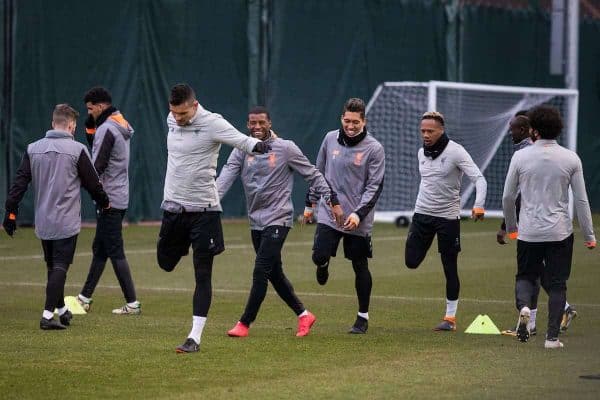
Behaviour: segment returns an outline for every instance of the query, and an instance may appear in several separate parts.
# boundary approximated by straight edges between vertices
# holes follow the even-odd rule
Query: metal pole
[[[568,0],[567,3],[567,53],[565,82],[567,88],[574,89],[578,89],[578,67],[579,33],[579,0]]]

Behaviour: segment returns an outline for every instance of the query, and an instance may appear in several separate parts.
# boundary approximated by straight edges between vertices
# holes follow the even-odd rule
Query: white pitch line
[[[370,299],[416,302],[422,301],[427,302],[444,302],[446,298],[434,297],[400,296],[380,295],[372,295]],[[300,296],[326,297],[337,298],[348,298],[355,299],[357,295],[351,294],[305,292],[296,292]],[[144,291],[169,292],[194,293],[194,289],[188,288],[147,287],[136,287],[136,289]],[[494,304],[514,304],[514,300],[480,299],[464,298],[460,298],[460,302]],[[0,282],[0,286],[39,287],[45,287],[46,285],[42,283],[30,282]],[[222,293],[247,294],[249,290],[213,288],[213,292]],[[577,307],[581,307],[600,308],[600,304],[588,303],[576,303]],[[112,285],[98,285],[97,288],[110,289],[121,289],[120,286]],[[66,284],[65,288],[80,288],[82,285]],[[267,295],[275,295],[274,291],[269,291]]]
[[[4,261],[25,260],[32,260],[43,259],[43,254],[36,254],[33,255],[0,256],[0,262]],[[377,242],[398,241],[405,241],[407,236],[385,236],[379,237],[375,236],[373,240],[376,244]],[[495,236],[496,231],[486,231],[484,232],[470,232],[461,234],[461,237],[472,237],[489,236],[495,240]],[[314,241],[298,241],[296,242],[289,242],[285,243],[285,247],[293,247],[312,246]],[[150,249],[142,249],[126,250],[126,254],[152,254],[156,252],[156,248]],[[225,249],[253,249],[253,244],[226,244]],[[74,257],[89,257],[93,255],[92,252],[76,252]]]

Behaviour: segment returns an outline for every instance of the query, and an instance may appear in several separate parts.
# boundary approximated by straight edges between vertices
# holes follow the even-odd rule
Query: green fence
[[[112,91],[114,101],[136,130],[132,140],[130,220],[159,219],[166,160],[166,123],[168,88],[182,80],[195,87],[200,102],[208,109],[219,113],[244,132],[247,107],[261,102],[270,108],[275,131],[294,141],[314,160],[324,132],[338,127],[340,110],[345,99],[354,95],[368,100],[379,82],[443,80],[514,85],[563,87],[564,77],[548,74],[550,15],[534,6],[523,11],[480,7],[457,7],[457,2],[405,0],[303,0],[231,0],[223,1],[163,0],[83,2],[75,0],[0,0],[1,36],[4,50],[0,55],[0,71],[3,77],[0,167],[0,195],[4,201],[8,175],[11,179],[27,144],[41,137],[49,127],[51,112],[57,102],[68,102],[85,114],[82,96],[89,87],[100,84]],[[579,146],[593,208],[600,211],[600,175],[593,172],[600,167],[600,138],[596,136],[594,116],[600,108],[600,21],[581,21]],[[245,216],[245,207],[240,185],[235,186],[223,203],[226,216]],[[29,195],[21,207],[20,222],[32,221],[32,201]],[[296,206],[301,206],[305,184],[298,182],[294,195]],[[84,218],[93,218],[91,200],[84,194]],[[219,162],[221,166],[230,150],[224,147]],[[83,141],[83,129],[78,129],[78,139]]]

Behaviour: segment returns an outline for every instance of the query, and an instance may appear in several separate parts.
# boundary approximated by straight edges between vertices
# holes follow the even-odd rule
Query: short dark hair
[[[64,103],[55,106],[52,117],[52,121],[57,125],[64,126],[71,122],[76,121],[79,115],[77,111],[68,104]]]
[[[445,120],[443,114],[439,112],[435,111],[428,111],[423,114],[421,120],[422,121],[426,119],[432,119],[438,122],[443,126],[445,126]]]
[[[363,100],[359,98],[349,98],[344,105],[342,113],[342,115],[346,112],[355,112],[360,113],[361,118],[364,119],[365,117],[365,112],[366,108],[365,104]]]
[[[252,114],[266,114],[267,117],[270,121],[270,115],[267,108],[263,106],[255,106],[250,109],[248,113],[249,115]]]
[[[516,117],[519,116],[527,116],[528,111],[527,109],[524,109],[517,111],[514,116]]]
[[[176,106],[180,105],[186,102],[196,100],[196,95],[193,89],[189,85],[184,83],[180,83],[173,86],[171,89],[169,100],[169,104]]]
[[[530,110],[527,114],[532,129],[537,131],[542,139],[556,139],[560,134],[563,128],[563,123],[558,109],[554,107],[546,105],[541,105]]]
[[[103,87],[98,86],[90,89],[85,93],[84,98],[84,103],[92,102],[92,104],[96,104],[103,103],[112,104],[112,99],[111,95],[109,91]]]

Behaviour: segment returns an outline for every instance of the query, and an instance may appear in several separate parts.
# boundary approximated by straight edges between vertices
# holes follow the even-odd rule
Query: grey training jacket
[[[34,193],[35,217],[35,232],[39,239],[46,240],[56,240],[71,237],[79,233],[81,224],[81,209],[80,190],[82,186],[86,189],[101,208],[107,208],[109,201],[90,159],[89,153],[84,145],[74,140],[72,135],[67,132],[56,130],[49,130],[44,138],[30,144],[18,170],[17,175],[9,191],[5,206],[8,211],[17,214],[18,206],[26,191],[28,184],[32,182]]]
[[[327,133],[323,141],[317,157],[316,167],[321,171],[337,197],[346,217],[352,213],[356,213],[360,219],[359,227],[353,231],[346,231],[339,227],[332,218],[329,207],[322,198],[319,202],[317,214],[318,222],[329,226],[341,232],[359,236],[371,236],[374,218],[374,207],[383,188],[385,167],[385,153],[382,145],[369,133],[357,144],[353,146],[344,146],[338,142],[339,129]]]
[[[507,232],[517,232],[517,219],[515,201],[520,189],[521,197],[521,204],[518,227],[518,238],[523,241],[536,242],[562,241],[573,233],[573,226],[569,211],[569,187],[572,191],[575,209],[585,241],[595,241],[592,219],[584,181],[581,161],[576,153],[559,145],[555,140],[539,139],[532,145],[513,154],[505,182],[503,197],[503,206]]]
[[[313,166],[293,141],[276,138],[270,138],[265,142],[271,145],[271,149],[267,154],[249,155],[237,149],[233,150],[216,181],[220,199],[222,199],[230,188],[237,177],[240,176],[245,192],[248,216],[251,230],[262,230],[269,226],[277,225],[291,227],[293,223],[293,213],[294,209],[291,198],[293,186],[293,175],[296,171],[310,184],[315,192],[321,194],[327,202],[332,197],[331,190],[321,173]]]
[[[118,209],[127,209],[129,200],[129,177],[128,173],[130,154],[130,139],[134,131],[130,125],[123,117],[119,111],[115,111],[98,127],[94,136],[94,140],[92,150],[92,159],[95,168],[99,175],[104,188],[109,197],[111,203],[111,207]]]

